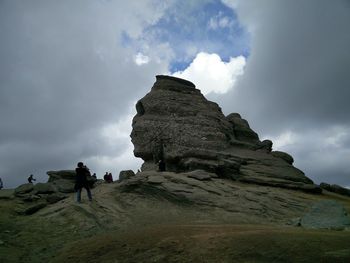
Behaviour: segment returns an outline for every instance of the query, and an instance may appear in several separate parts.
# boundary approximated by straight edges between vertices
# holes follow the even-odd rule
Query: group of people
[[[95,172],[92,176],[89,169],[83,162],[78,162],[76,170],[75,168],[76,175],[75,186],[74,188],[76,192],[76,200],[79,204],[81,201],[81,193],[83,188],[85,188],[87,192],[87,194],[89,201],[92,201],[92,196],[90,188],[92,187],[91,181],[92,183],[96,182],[97,178],[96,174]],[[113,178],[112,173],[108,172],[106,172],[104,176],[104,181],[108,183],[112,183],[113,182]],[[159,171],[165,171],[165,164],[164,160],[159,160],[158,165]],[[33,184],[33,181],[36,181],[32,173],[27,179],[29,183]],[[0,179],[0,189],[4,188],[3,187],[3,183],[1,177]],[[93,180],[88,180],[89,177],[93,178],[91,179]]]
[[[76,196],[76,200],[79,204],[81,201],[81,193],[83,188],[85,188],[87,192],[87,194],[89,201],[92,201],[92,197],[91,190],[90,191],[91,186],[89,183],[88,177],[90,176],[96,181],[97,179],[96,172],[92,175],[91,175],[89,169],[82,163],[84,162],[78,162],[76,170],[75,168],[76,174],[76,181],[75,186]],[[113,182],[113,178],[112,173],[108,172],[106,172],[104,176],[104,181],[108,183],[112,183]]]
[[[104,178],[104,181],[108,183],[112,183],[113,182],[113,178],[112,173],[110,173],[106,172],[103,178]]]

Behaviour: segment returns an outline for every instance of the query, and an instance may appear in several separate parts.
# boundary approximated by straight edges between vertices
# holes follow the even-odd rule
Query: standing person
[[[108,175],[109,177],[108,172],[106,172],[104,176],[105,177],[103,177],[105,182],[108,182]]]
[[[160,172],[162,172],[166,170],[166,166],[164,160],[162,159],[160,159],[158,163],[158,167]]]
[[[112,173],[109,173],[108,176],[108,183],[112,183],[113,182],[113,178]]]
[[[28,182],[32,184],[34,182],[32,181],[36,181],[37,180],[33,178],[33,174],[31,174],[28,178]]]
[[[3,183],[1,177],[0,180],[0,191],[3,187]]]
[[[89,186],[87,178],[88,174],[90,174],[87,168],[85,167],[84,166],[83,162],[80,162],[76,165],[79,166],[75,169],[76,173],[76,178],[75,189],[77,193],[77,202],[80,203],[81,203],[81,194],[82,188],[85,188],[86,189],[89,200],[90,201],[92,201],[92,195]]]

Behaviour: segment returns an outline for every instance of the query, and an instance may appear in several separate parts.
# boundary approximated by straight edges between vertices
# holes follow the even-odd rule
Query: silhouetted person
[[[33,178],[33,174],[31,174],[28,178],[28,182],[32,184],[34,182],[32,181],[36,181],[37,180]]]
[[[103,177],[105,182],[108,182],[108,177],[109,175],[107,171],[104,176],[105,177]]]
[[[97,180],[97,178],[96,173],[93,173],[92,178],[96,180]]]
[[[107,182],[110,183],[114,182],[113,181],[113,178],[112,173],[109,173],[107,178]]]
[[[81,201],[81,194],[82,188],[85,188],[86,189],[89,200],[90,201],[92,201],[92,197],[89,185],[87,178],[90,174],[90,173],[86,167],[85,165],[85,168],[83,162],[80,162],[76,165],[79,166],[75,169],[76,173],[76,178],[75,189],[77,193],[77,202],[80,203]]]
[[[161,159],[160,161],[159,159],[158,165],[159,171],[162,172],[166,170],[165,163],[163,159]]]
[[[3,183],[1,177],[0,180],[0,191],[3,187]]]

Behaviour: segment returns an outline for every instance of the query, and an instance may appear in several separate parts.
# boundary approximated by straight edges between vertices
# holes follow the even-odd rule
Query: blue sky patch
[[[194,58],[199,52],[214,53],[218,54],[223,61],[229,61],[230,57],[235,57],[241,55],[247,57],[249,54],[249,35],[245,29],[241,26],[234,11],[217,0],[190,1],[185,3],[178,1],[167,10],[162,18],[155,24],[145,28],[141,36],[136,39],[133,39],[125,33],[122,37],[122,42],[127,45],[133,45],[135,49],[147,55],[147,50],[144,48],[146,43],[149,48],[165,42],[170,47],[174,54],[169,69],[172,73],[187,68]]]

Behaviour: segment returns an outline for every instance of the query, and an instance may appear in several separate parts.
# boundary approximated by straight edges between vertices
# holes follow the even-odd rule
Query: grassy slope
[[[0,200],[0,239],[5,243],[0,246],[0,262],[150,262],[350,262],[350,232],[310,230],[285,226],[249,224],[227,223],[226,214],[221,211],[203,209],[199,207],[183,207],[164,200],[148,199],[131,194],[124,196],[117,193],[114,185],[103,185],[93,191],[96,199],[93,203],[86,202],[81,205],[75,204],[72,196],[65,200],[42,210],[31,216],[18,216],[15,212],[15,207],[23,205],[16,200]],[[311,201],[328,198],[336,199],[344,204],[350,212],[350,199],[335,194],[311,195],[290,191],[293,194]]]
[[[174,225],[170,226],[163,225],[135,230],[127,234],[119,235],[113,233],[98,236],[71,244],[62,250],[54,262],[174,262],[350,262],[350,236],[348,232],[323,231],[306,231],[298,228],[276,227],[257,225]]]

